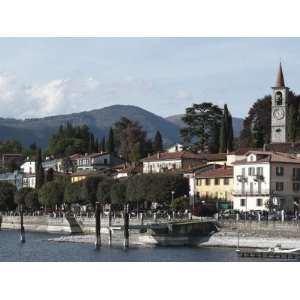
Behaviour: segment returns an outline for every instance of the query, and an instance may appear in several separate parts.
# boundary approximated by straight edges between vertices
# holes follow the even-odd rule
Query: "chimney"
[[[157,152],[157,159],[160,159],[160,152]]]

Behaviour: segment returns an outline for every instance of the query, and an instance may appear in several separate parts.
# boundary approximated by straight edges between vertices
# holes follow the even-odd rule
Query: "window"
[[[220,183],[220,179],[219,178],[215,178],[214,180],[214,184],[217,185],[221,184]]]
[[[293,180],[295,180],[300,181],[300,168],[293,168]]]
[[[107,165],[108,161],[105,157],[104,161],[104,165]]]
[[[276,182],[276,191],[283,191],[284,189],[284,183],[282,182]]]
[[[257,175],[263,175],[263,168],[261,167],[257,167]]]
[[[293,191],[297,192],[300,191],[300,183],[298,182],[293,182]]]
[[[261,201],[263,200],[259,198],[257,199],[256,200],[256,206],[262,206],[263,201]]]
[[[224,185],[229,185],[229,178],[224,178]]]
[[[196,185],[199,186],[201,186],[201,179],[197,179]]]
[[[248,175],[251,176],[255,175],[255,168],[253,167],[249,167],[248,170]]]
[[[210,179],[205,179],[205,185],[210,185]]]
[[[246,205],[246,199],[240,199],[240,206],[243,207]]]
[[[215,192],[215,198],[218,198],[218,192]]]
[[[275,97],[275,101],[276,105],[282,105],[282,94],[279,90],[277,93],[276,91]]]
[[[283,176],[284,174],[284,168],[282,167],[276,167],[276,176]]]

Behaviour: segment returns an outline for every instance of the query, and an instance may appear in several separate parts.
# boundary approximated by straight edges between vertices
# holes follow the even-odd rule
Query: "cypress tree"
[[[92,133],[89,135],[89,139],[88,152],[89,154],[93,152],[95,148],[95,139],[93,134]]]
[[[221,122],[220,135],[219,152],[222,153],[233,150],[233,141],[234,137],[233,135],[232,118],[227,106],[225,103],[224,107],[223,114]]]
[[[157,130],[155,135],[153,143],[153,147],[152,147],[154,152],[159,152],[163,150],[163,143],[161,133]]]
[[[209,140],[208,149],[209,153],[218,153],[219,149],[220,133],[220,126],[217,126],[217,124],[211,128],[210,131],[210,136]]]
[[[232,151],[234,147],[233,148],[234,140],[233,126],[232,123],[232,117],[229,111],[228,112],[228,134],[227,145],[227,149],[230,153]]]
[[[36,164],[36,188],[40,188],[44,183],[44,170],[42,166],[42,152],[40,148],[39,147],[37,151]]]
[[[226,148],[225,133],[225,122],[224,117],[223,115],[221,122],[219,137],[220,141],[219,139],[219,151],[220,153],[224,153]]]
[[[46,174],[46,182],[49,182],[54,180],[54,171],[51,167],[50,170],[49,168]]]
[[[114,135],[113,130],[111,127],[110,129],[107,142],[107,152],[111,154],[115,153],[114,152]]]
[[[94,150],[95,152],[99,152],[99,142],[97,137],[95,140]]]
[[[103,137],[101,143],[101,151],[104,152],[106,151],[106,144],[105,137]]]

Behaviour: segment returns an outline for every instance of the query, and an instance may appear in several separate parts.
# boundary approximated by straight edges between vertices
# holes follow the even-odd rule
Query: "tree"
[[[93,134],[91,133],[89,134],[89,138],[88,153],[90,154],[94,152],[95,150],[95,138]]]
[[[221,122],[220,135],[220,139],[219,148],[220,146],[219,152],[224,153],[228,151],[232,151],[233,149],[233,137],[232,118],[230,113],[226,104],[225,103],[224,108]]]
[[[208,141],[208,152],[211,153],[218,153],[219,151],[220,132],[220,127],[218,126],[213,126],[210,131],[210,135]]]
[[[103,137],[101,143],[101,150],[102,152],[106,152],[106,144],[105,137]]]
[[[178,197],[174,199],[172,200],[174,201],[171,201],[170,207],[178,211],[179,210],[184,210],[189,209],[190,206],[189,199],[188,197]]]
[[[77,182],[73,183],[70,183],[66,184],[64,191],[64,203],[68,204],[66,205],[77,204],[83,204],[85,203],[85,199],[84,195],[83,186],[82,182]]]
[[[163,151],[163,144],[162,137],[160,131],[156,131],[156,132],[153,143],[153,151],[155,152],[159,152]]]
[[[54,209],[56,205],[58,206],[62,204],[63,203],[64,193],[64,185],[60,183],[55,181],[45,183],[39,190],[38,193],[38,197],[41,204],[45,207],[49,207],[53,209]]]
[[[108,137],[107,144],[106,148],[108,153],[113,154],[115,152],[114,145],[114,133],[112,128],[110,128]]]
[[[269,95],[261,99],[258,99],[249,110],[248,115],[244,121],[243,128],[241,132],[240,139],[240,147],[254,147],[261,148],[265,144],[270,142],[271,124],[271,96]]]
[[[32,188],[30,188],[24,187],[26,188],[22,188],[15,193],[14,198],[15,203],[19,206],[21,205],[25,206],[25,199],[28,193],[32,191]]]
[[[76,153],[80,153],[82,154],[94,151],[95,145],[94,140],[94,136],[86,125],[74,126],[70,123],[68,123],[64,126],[60,126],[58,132],[53,135],[49,138],[48,144],[47,153],[56,157],[64,157],[69,156]]]
[[[174,191],[175,198],[189,194],[189,184],[188,179],[183,177],[179,175],[169,174],[142,174],[144,175],[134,176],[128,179],[126,195],[127,201],[134,203],[139,202],[156,202],[167,205],[170,205],[171,200],[172,196],[171,192]]]
[[[120,156],[124,158],[127,161],[137,161],[145,155],[146,133],[139,124],[138,122],[134,122],[124,117],[122,117],[119,121],[115,123],[115,143],[117,146],[118,151]]]
[[[96,198],[97,196],[97,201],[101,203],[103,205],[109,203],[111,203],[111,196],[110,198],[111,186],[112,186],[114,182],[112,179],[106,178],[104,179],[98,183],[97,189],[97,193]]]
[[[111,200],[111,204],[114,205],[119,206],[119,207],[125,204],[126,202],[126,182],[120,181],[120,182],[113,184],[111,188],[110,194]]]
[[[46,174],[46,182],[49,182],[54,180],[54,172],[53,168],[52,168],[48,169],[48,170]]]
[[[42,153],[40,147],[37,152],[36,165],[36,171],[35,169],[36,175],[36,188],[40,188],[44,183],[44,170],[42,166]]]
[[[11,210],[15,209],[16,205],[14,201],[14,196],[16,189],[16,188],[13,184],[6,182],[0,182],[0,210]]]
[[[62,169],[64,173],[71,173],[73,172],[75,168],[73,163],[71,159],[67,156],[68,157],[63,158],[62,163]]]
[[[205,102],[199,104],[195,104],[191,107],[186,108],[186,112],[182,119],[186,126],[186,127],[181,129],[181,135],[185,142],[192,143],[194,144],[191,150],[199,150],[204,151],[208,147],[210,136],[212,136],[212,131],[215,126],[220,127],[221,120],[222,116],[222,110],[217,106],[211,103]]]
[[[99,182],[103,181],[103,177],[101,176],[89,176],[91,177],[87,177],[83,182],[82,180],[83,188],[83,194],[87,204],[88,203],[89,203],[94,207],[97,200],[97,187],[99,183]]]
[[[38,198],[38,192],[35,190],[32,189],[26,194],[25,199],[25,206],[30,209],[38,209],[40,208],[40,204]]]

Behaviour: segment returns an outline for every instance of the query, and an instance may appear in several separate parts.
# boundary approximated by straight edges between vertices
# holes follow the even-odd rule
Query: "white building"
[[[36,174],[35,176],[36,162],[34,161],[25,161],[20,167],[20,169],[23,174],[23,181],[22,186],[25,187],[35,188],[36,186]]]
[[[123,163],[123,160],[111,154],[107,153],[95,153],[88,155],[89,154],[78,156],[76,158],[76,163],[77,169],[78,171],[87,170],[93,171],[105,168],[107,168]]]
[[[298,205],[300,197],[300,159],[292,155],[286,153],[257,151],[249,151],[246,155],[246,159],[234,162],[234,180],[233,195],[234,209],[247,211],[252,210],[268,210],[270,204],[278,209],[284,209],[291,212],[295,210]]]
[[[62,164],[63,160],[64,159],[46,159],[43,163],[42,161],[42,166],[44,170],[44,171],[48,171],[49,169],[53,169],[53,171],[61,173],[64,172]]]
[[[173,145],[166,150],[166,151],[171,153],[176,152],[182,152],[183,150],[183,145],[179,143],[175,143],[177,144]]]
[[[167,171],[181,169],[188,168],[201,163],[203,159],[199,155],[189,152],[183,151],[181,152],[168,152],[158,153],[154,155],[147,157],[142,160],[143,164],[143,173],[162,173]]]

